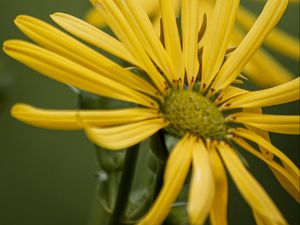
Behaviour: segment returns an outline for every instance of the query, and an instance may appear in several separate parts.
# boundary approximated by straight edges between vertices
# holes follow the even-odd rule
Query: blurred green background
[[[1,51],[0,56],[0,225],[87,225],[90,217],[91,208],[95,199],[94,195],[96,186],[95,174],[97,170],[97,165],[94,158],[94,147],[87,140],[82,132],[73,132],[51,131],[36,128],[25,125],[11,118],[9,112],[12,105],[17,102],[26,102],[40,107],[51,108],[73,108],[77,107],[76,95],[66,86],[39,75],[35,72],[8,57]],[[90,6],[88,0],[46,0],[42,1],[34,0],[12,0],[8,1],[0,0],[0,42],[13,38],[25,38],[12,23],[16,15],[27,14],[49,21],[49,14],[57,11],[66,12],[82,18]],[[283,212],[290,224],[299,224],[299,206],[278,184],[264,164],[250,155],[245,154],[249,162],[251,171],[266,189]],[[235,187],[231,185],[229,213],[230,224],[253,224],[249,208],[241,198]],[[272,135],[272,141],[282,150],[299,166],[299,138],[295,136],[279,135]],[[288,10],[280,24],[282,28],[299,37],[299,9],[297,5],[292,6]],[[299,114],[299,102],[280,107],[267,109],[268,112],[288,114]],[[278,56],[294,74],[299,74],[299,66],[298,62],[285,59]],[[245,3],[255,9],[254,3],[248,0]]]

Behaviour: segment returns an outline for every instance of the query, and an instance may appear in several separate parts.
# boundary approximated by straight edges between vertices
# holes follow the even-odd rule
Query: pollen
[[[227,132],[227,126],[223,115],[216,105],[206,97],[194,91],[190,90],[173,90],[169,90],[168,94],[165,98],[165,102],[162,109],[165,119],[169,121],[170,125],[166,128],[165,128],[167,132],[174,136],[181,137],[185,135],[186,133],[190,133],[200,138],[204,139],[208,139],[208,138],[216,140],[225,139]]]

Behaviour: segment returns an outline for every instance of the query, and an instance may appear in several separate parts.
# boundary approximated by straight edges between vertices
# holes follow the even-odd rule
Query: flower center
[[[216,105],[207,98],[198,93],[191,90],[170,90],[169,94],[165,97],[165,103],[162,108],[165,117],[171,124],[166,128],[166,131],[175,136],[181,137],[187,133],[187,132],[193,134],[198,137],[204,139],[209,138],[217,140],[226,138],[227,128],[224,117]]]

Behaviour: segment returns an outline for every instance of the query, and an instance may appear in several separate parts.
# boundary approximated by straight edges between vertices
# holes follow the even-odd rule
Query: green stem
[[[122,216],[124,213],[129,198],[130,192],[132,185],[133,182],[135,169],[139,151],[139,144],[128,149],[125,158],[124,169],[123,169],[117,197],[114,210],[112,215],[111,218],[110,224],[113,225],[121,225]]]

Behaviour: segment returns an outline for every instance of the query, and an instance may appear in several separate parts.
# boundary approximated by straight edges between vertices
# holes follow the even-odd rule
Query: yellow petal
[[[226,225],[228,224],[227,219],[227,215],[228,189],[228,185],[226,173],[223,163],[214,146],[213,146],[209,148],[209,152],[210,160],[213,172],[213,174],[215,185],[215,195],[212,206],[210,212],[210,221],[212,225]]]
[[[175,77],[173,63],[172,65],[168,55],[154,29],[150,19],[137,0],[127,0],[125,5],[122,0],[115,0],[124,16],[126,17],[132,28],[136,33],[137,36],[150,56],[151,58],[162,71],[169,80],[171,82]]]
[[[181,16],[182,38],[182,44],[183,58],[186,71],[186,75],[188,84],[190,86],[194,84],[196,80],[199,68],[198,53],[198,40],[199,24],[198,15],[199,7],[198,0],[182,0]],[[167,27],[164,29],[168,29]]]
[[[300,178],[300,174],[299,170],[295,164],[283,153],[275,147],[269,142],[260,136],[248,130],[242,128],[238,128],[233,132],[237,135],[244,138],[254,142],[258,144],[260,146],[266,149],[276,156],[277,157],[284,163],[286,167],[288,166],[289,171],[291,174],[293,176],[298,179]]]
[[[233,98],[226,102],[224,106],[225,109],[233,108],[250,107],[256,107],[269,106],[286,103],[293,101],[299,100],[300,79],[297,78],[289,82],[272,88],[271,88],[258,91],[254,91],[243,94]]]
[[[181,79],[183,85],[184,77],[184,67],[182,57],[181,44],[176,21],[176,17],[175,12],[173,8],[172,0],[160,0],[160,7],[162,16],[163,30],[164,39],[165,45],[166,50],[174,66],[176,79]]]
[[[211,208],[215,193],[215,185],[209,156],[208,151],[201,140],[196,141],[193,147],[193,166],[191,182],[189,191],[188,204],[187,208],[190,221],[190,225],[196,225],[203,224]]]
[[[287,170],[275,161],[270,159],[266,158],[263,154],[256,150],[250,145],[247,142],[240,138],[233,138],[233,141],[249,152],[257,157],[266,163],[272,170],[272,171],[276,176],[280,183],[281,182],[283,187],[299,202],[300,202],[300,186],[299,179],[295,179]]]
[[[260,185],[255,179],[247,170],[237,155],[232,148],[225,144],[221,144],[217,147],[227,168],[236,185],[240,192],[251,207],[255,211],[260,215],[265,218],[273,222],[273,224],[287,224],[285,220],[271,199]]]
[[[259,128],[246,125],[245,126],[248,130],[252,131],[257,134],[264,138],[266,140],[270,142],[271,142],[271,140],[267,131],[260,129]],[[242,111],[248,113],[264,114],[261,107],[254,107],[252,108],[243,108]],[[274,155],[271,152],[264,148],[260,146],[259,147],[260,151],[261,151],[265,158],[269,160],[273,160],[274,159]]]
[[[299,179],[299,171],[297,167],[289,160],[287,156],[284,155],[281,151],[277,149],[272,145],[268,135],[264,134],[263,131],[256,128],[253,132],[243,129],[238,129],[238,131],[243,133],[244,137],[248,139],[257,143],[262,151],[271,153],[268,158],[272,156],[273,154],[277,156],[279,158],[283,165],[290,174],[295,179]],[[276,173],[275,175],[277,179],[281,182],[281,178],[276,176],[277,175]],[[257,137],[259,137],[256,142],[255,137],[259,136]],[[260,136],[256,135],[259,134]],[[257,142],[258,140],[260,143]]]
[[[156,14],[159,9],[159,0],[138,0],[141,5],[147,14],[150,16],[154,14]]]
[[[294,176],[291,180],[290,175],[289,171],[287,175],[286,173],[284,174],[274,169],[272,169],[272,171],[278,181],[285,190],[300,204],[300,193],[299,186],[300,188],[299,178],[295,180]]]
[[[89,139],[96,144],[102,147],[113,150],[118,150],[130,147],[144,140],[159,130],[167,126],[167,122],[164,121],[164,119],[150,119],[144,121],[123,125],[112,127],[105,128],[89,127],[90,126],[85,127],[85,131]]]
[[[198,1],[199,6],[199,10],[198,15],[199,24],[201,27],[205,19],[204,19],[206,16],[206,29],[204,33],[204,35],[200,41],[199,39],[198,48],[199,49],[203,48],[207,35],[207,28],[211,26],[212,17],[214,9],[215,4],[215,0],[207,0],[205,1]]]
[[[38,127],[50,129],[73,130],[77,130],[82,128],[77,116],[78,110],[49,110],[39,109],[29,105],[21,103],[14,105],[11,111],[11,115],[15,118],[27,124]]]
[[[48,49],[93,71],[104,75],[109,78],[134,89],[142,91],[152,95],[155,93],[155,89],[145,81],[137,76],[125,70],[120,66],[109,59],[99,54],[95,51],[68,35],[48,24],[35,18],[28,16],[18,16],[15,21],[18,27],[29,37],[40,45]]]
[[[95,8],[101,12],[104,17],[106,22],[118,37],[126,46],[126,47],[138,63],[139,66],[144,70],[145,70],[156,86],[163,94],[164,94],[166,85],[163,77],[158,71],[153,63],[147,54],[146,50],[141,41],[136,35],[137,31],[133,29],[128,20],[122,13],[114,1],[108,0],[91,0]]]
[[[115,81],[109,79],[101,74],[97,73],[55,53],[26,42],[17,40],[9,40],[4,43],[4,50],[8,55],[35,70],[51,78],[66,84],[100,95],[111,98],[132,102],[146,106],[153,107],[158,104],[154,100]]]
[[[264,51],[261,48],[254,56],[252,60],[247,64],[243,70],[243,74],[244,74],[257,84],[258,84],[263,87],[267,87],[279,85],[290,81],[295,78],[294,77],[291,72],[281,65],[269,55]]]
[[[81,129],[85,126],[94,126],[101,127],[124,124],[142,121],[144,120],[158,118],[160,116],[156,110],[143,108],[139,108],[108,110],[50,110],[38,108],[31,106],[27,104],[19,103],[13,107],[11,112],[13,117],[21,121],[34,126],[51,129]]]
[[[253,210],[253,214],[256,224],[259,225],[274,225],[273,221],[271,221],[261,216],[257,213],[254,211]]]
[[[192,159],[193,145],[194,139],[186,136],[180,140],[172,151],[168,159],[166,167],[165,173],[169,173],[169,179],[164,179],[163,186],[157,198],[149,211],[144,218],[142,218],[140,222],[136,223],[139,225],[161,225],[168,214],[172,204],[178,196],[181,190],[190,167]]]
[[[216,100],[216,104],[220,104],[227,101],[232,98],[246,93],[249,91],[233,86],[227,86],[221,93]]]
[[[293,79],[294,77],[291,72],[277,62],[271,55],[261,48],[253,55],[253,57],[249,62],[243,69],[243,73],[252,80],[260,85],[265,87],[270,86],[279,85],[287,82]],[[233,43],[238,44],[242,40],[244,35],[241,30],[235,28],[232,33],[232,39]]]
[[[300,1],[298,0],[288,0],[290,5],[290,3],[297,3],[299,4]],[[261,2],[265,2],[267,0],[255,0]]]
[[[264,42],[264,44],[270,47],[274,50],[278,52],[296,60],[299,60],[300,55],[299,54],[299,41],[294,37],[290,35],[286,32],[278,28],[275,28],[267,37]],[[249,11],[245,8],[244,7],[240,7],[237,16],[237,22],[241,25],[246,29],[249,30],[255,21],[255,16]]]
[[[94,26],[98,27],[102,27],[106,25],[104,20],[100,13],[95,9],[94,8],[90,9],[86,14],[85,17],[85,21],[89,22],[88,23],[93,25]]]
[[[249,125],[265,130],[278,133],[289,134],[299,134],[300,132],[300,117],[298,116],[294,116],[272,115],[265,115],[253,113],[234,113],[236,114],[231,114],[228,118],[227,116],[227,121],[232,122],[240,123]]]
[[[107,52],[133,64],[137,65],[136,61],[129,52],[123,44],[116,39],[104,32],[98,29],[82,20],[70,15],[62,13],[55,13],[50,16],[56,23],[69,32],[75,36]]]
[[[105,25],[105,22],[103,18],[99,12],[97,10],[93,9],[91,10],[90,10],[86,16],[85,20],[90,23],[96,26],[100,27]],[[139,0],[140,4],[144,7],[143,8],[149,16],[153,15],[154,13],[155,15],[158,10],[158,0]]]
[[[214,12],[212,16],[210,25],[208,26],[207,35],[204,44],[203,54],[202,81],[202,88],[205,90],[210,84],[219,70],[223,62],[226,51],[229,44],[230,36],[234,25],[236,13],[239,5],[239,0],[221,0],[216,2]],[[223,19],[226,18],[226,20]]]
[[[230,84],[240,73],[245,65],[247,64],[254,54],[259,48],[268,34],[278,22],[285,10],[287,6],[288,2],[287,0],[268,0],[262,12],[246,36],[233,53],[229,57],[223,65],[221,69],[216,77],[212,86],[215,92],[224,88]]]
[[[300,186],[296,185],[294,188],[292,184],[291,186],[291,182],[288,177],[276,170],[269,166],[272,172],[276,178],[285,190],[293,197],[299,202],[300,198],[298,191]],[[271,142],[270,138],[267,131],[261,130],[261,129],[249,126],[246,125],[247,129],[254,132],[262,137],[269,142]],[[293,171],[286,163],[282,162],[283,166],[284,166],[285,172],[289,173],[290,177],[291,175],[293,179],[294,180],[299,183],[299,177]],[[259,148],[263,155],[267,160],[273,160],[274,156],[272,153],[260,145]],[[248,112],[254,113],[258,113],[262,114],[262,109],[258,107],[254,108],[249,108],[243,109],[243,111]]]

